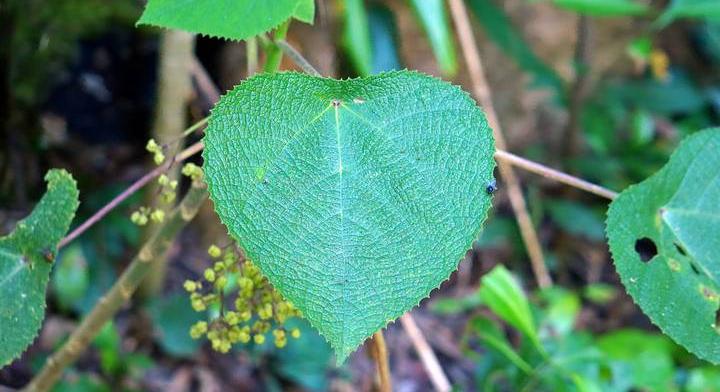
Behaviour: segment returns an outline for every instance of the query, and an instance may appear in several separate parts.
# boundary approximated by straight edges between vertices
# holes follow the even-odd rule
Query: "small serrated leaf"
[[[188,0],[149,0],[143,13],[138,21],[138,25],[150,25],[173,29],[179,29],[195,33],[232,40],[243,40],[271,30],[292,17],[311,24],[314,17],[314,2],[307,0],[207,0],[202,1]]]
[[[233,89],[214,107],[205,138],[204,167],[211,197],[222,221],[278,291],[294,304],[331,344],[340,363],[370,335],[413,307],[451,274],[480,231],[492,201],[485,189],[494,176],[494,141],[485,117],[467,93],[443,81],[416,72],[400,71],[351,80],[335,80],[293,73],[256,76]]]
[[[0,298],[4,299],[0,311],[0,366],[5,366],[22,353],[35,338],[44,317],[45,303],[45,296],[49,275],[56,252],[57,244],[68,230],[78,205],[78,191],[75,182],[69,173],[63,170],[50,170],[45,177],[48,184],[47,192],[27,218],[19,222],[14,231],[7,236],[0,238]]]
[[[720,129],[715,128],[696,133],[684,140],[664,167],[654,175],[641,183],[627,188],[610,206],[607,222],[607,233],[610,248],[616,268],[626,289],[640,307],[664,333],[699,357],[720,364],[720,330],[716,317],[720,303],[720,193]]]

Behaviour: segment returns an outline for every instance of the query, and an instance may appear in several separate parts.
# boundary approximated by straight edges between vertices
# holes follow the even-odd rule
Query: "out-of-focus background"
[[[51,167],[67,168],[78,181],[81,203],[76,222],[82,221],[154,166],[144,147],[149,138],[168,141],[177,136],[166,130],[182,129],[204,117],[219,95],[247,78],[246,44],[134,25],[145,3],[134,0],[1,0],[0,13],[0,232],[7,233],[28,212],[44,191],[43,174]],[[683,13],[684,0],[635,2],[652,7],[646,12],[579,14],[570,1],[468,0],[473,26],[509,151],[619,191],[659,170],[683,136],[720,123],[720,14]],[[457,390],[581,390],[591,384],[615,391],[720,391],[720,370],[690,355],[658,331],[624,292],[609,257],[604,231],[606,201],[526,173],[519,174],[555,288],[538,290],[502,182],[484,232],[455,273],[412,313]],[[209,203],[171,248],[168,265],[103,331],[67,373],[55,390],[89,391],[370,390],[375,371],[363,347],[342,366],[337,366],[325,341],[302,321],[296,322],[303,336],[279,350],[271,344],[249,345],[221,355],[187,334],[191,325],[203,316],[193,311],[182,282],[196,278],[210,265],[207,246],[228,241]],[[368,0],[353,8],[343,1],[318,0],[314,26],[294,21],[286,38],[324,75],[342,78],[395,69],[417,69],[473,90],[446,4],[440,1]],[[47,316],[39,338],[19,360],[0,370],[0,388],[22,388],[122,271],[148,233],[130,221],[130,212],[157,196],[157,189],[148,186],[60,253],[50,283]],[[503,263],[521,282],[541,336],[547,337],[549,357],[539,357],[519,331],[505,324],[478,293],[482,275]],[[425,369],[400,324],[391,324],[386,333],[396,391],[425,391],[431,388]],[[280,68],[296,69],[286,57]]]

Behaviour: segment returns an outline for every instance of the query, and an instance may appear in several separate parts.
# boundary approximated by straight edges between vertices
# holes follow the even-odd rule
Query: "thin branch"
[[[486,80],[480,55],[474,37],[465,6],[462,0],[448,0],[453,20],[455,24],[465,60],[472,80],[473,92],[481,105],[485,110],[489,124],[493,130],[497,149],[506,150],[506,143],[493,104],[489,86]],[[529,255],[534,274],[540,287],[547,287],[552,285],[552,281],[546,267],[542,250],[537,234],[530,218],[520,184],[512,167],[500,161],[499,169],[507,187],[509,199],[517,220],[521,234]]]
[[[410,339],[422,362],[436,391],[441,392],[449,392],[451,389],[451,385],[440,364],[433,350],[427,341],[410,313],[407,313],[400,318],[402,326]]]
[[[297,50],[284,40],[280,40],[275,42],[289,58],[296,64],[305,72],[311,75],[316,76],[322,76]]]
[[[74,331],[68,339],[46,362],[42,369],[23,390],[34,392],[42,392],[50,390],[62,375],[63,371],[78,358],[103,327],[131,297],[151,269],[155,261],[166,252],[181,229],[192,220],[207,197],[207,190],[203,181],[194,181],[190,189],[179,205],[171,213],[144,245],[117,281],[95,305],[91,311]]]
[[[392,392],[392,383],[389,365],[389,362],[387,349],[383,335],[382,330],[378,330],[373,336],[370,342],[371,347],[370,348],[371,354],[376,364],[376,366],[380,392]]]
[[[578,189],[612,200],[617,197],[618,193],[603,187],[540,164],[501,150],[497,150],[494,157],[502,162],[506,162],[515,166],[545,177],[571,186]]]
[[[175,158],[168,159],[165,163],[146,174],[131,185],[71,232],[59,242],[58,249],[62,248],[82,234],[99,221],[128,198],[152,180],[164,172],[174,163],[183,161],[201,151],[204,147],[203,142],[197,142],[181,152]]]

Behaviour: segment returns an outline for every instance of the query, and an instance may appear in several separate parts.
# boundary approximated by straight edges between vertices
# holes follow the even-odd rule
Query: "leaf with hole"
[[[50,170],[45,178],[48,184],[47,192],[28,217],[18,223],[14,231],[7,236],[0,238],[0,298],[4,299],[0,311],[0,366],[5,366],[23,352],[35,338],[44,317],[45,303],[45,295],[51,269],[57,249],[57,244],[68,230],[78,205],[78,192],[75,182],[65,170]]]
[[[143,13],[138,21],[138,25],[149,25],[173,29],[179,29],[195,33],[232,40],[243,40],[271,30],[292,17],[307,23],[312,23],[314,16],[314,0],[208,0],[201,1],[189,0],[149,0]]]
[[[205,138],[204,165],[209,191],[219,217],[268,279],[328,339],[341,363],[366,338],[419,303],[451,273],[478,236],[492,201],[484,187],[492,180],[494,144],[485,116],[466,92],[443,81],[416,72],[398,71],[358,79],[335,80],[293,73],[256,76],[233,89],[214,107]]]
[[[699,357],[720,364],[720,327],[716,318],[720,302],[720,159],[720,129],[709,129],[688,137],[673,154],[665,167],[648,179],[625,190],[610,206],[607,222],[607,235],[616,268],[626,289],[640,307],[661,330],[677,342]]]

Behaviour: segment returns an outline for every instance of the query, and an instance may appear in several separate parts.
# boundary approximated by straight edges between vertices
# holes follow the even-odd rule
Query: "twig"
[[[617,197],[617,193],[601,186],[570,175],[538,163],[498,149],[495,153],[495,158],[531,172],[556,181],[561,182],[575,188],[612,200]]]
[[[280,40],[275,42],[289,58],[294,62],[305,72],[314,76],[321,76],[321,74],[300,54],[297,50],[284,40]]]
[[[167,170],[170,165],[175,162],[181,162],[201,151],[204,147],[203,142],[197,142],[184,150],[177,155],[174,160],[170,159],[165,163],[146,174],[131,185],[71,232],[59,242],[58,249],[62,248],[82,234],[99,221],[120,204],[140,189],[149,182]]]
[[[150,270],[156,260],[165,253],[178,233],[195,215],[207,197],[206,185],[201,181],[194,181],[190,189],[179,205],[172,212],[145,244],[110,290],[97,302],[89,314],[83,318],[82,322],[69,338],[46,362],[42,369],[23,390],[34,392],[40,392],[49,390],[61,376],[64,369],[76,360],[98,334],[101,329],[131,297]]]
[[[617,193],[601,186],[589,182],[543,165],[501,150],[496,150],[495,155],[496,159],[500,160],[553,180],[564,183],[578,189],[612,200],[617,197]]]
[[[488,84],[485,78],[483,67],[470,24],[465,6],[462,0],[448,0],[453,20],[455,24],[465,60],[472,80],[473,91],[486,113],[489,124],[493,130],[497,149],[506,150],[506,143],[493,104]],[[540,243],[538,237],[528,213],[526,203],[518,180],[512,166],[499,162],[499,168],[500,172],[505,181],[508,191],[508,195],[518,223],[522,237],[528,252],[534,274],[540,287],[547,287],[552,285],[552,281],[546,267]]]
[[[392,392],[392,383],[389,365],[388,354],[387,349],[383,335],[382,330],[378,330],[373,336],[370,343],[371,343],[370,351],[373,358],[376,363],[377,374],[379,383],[379,392]]]
[[[402,326],[410,339],[422,362],[436,391],[441,392],[449,392],[451,389],[451,385],[440,364],[434,352],[414,320],[410,313],[407,313],[400,318]]]

